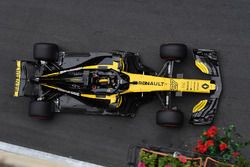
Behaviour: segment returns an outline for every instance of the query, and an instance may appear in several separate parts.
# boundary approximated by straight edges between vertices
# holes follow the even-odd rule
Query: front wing
[[[212,93],[208,99],[201,100],[199,103],[194,106],[191,117],[190,122],[195,125],[205,125],[212,124],[214,120],[218,105],[220,95],[222,90],[222,86],[220,69],[217,54],[214,50],[206,49],[194,49],[193,52],[194,57],[195,61],[195,65],[199,68],[201,72],[205,73],[207,75],[211,76],[211,80],[216,84],[216,90]]]

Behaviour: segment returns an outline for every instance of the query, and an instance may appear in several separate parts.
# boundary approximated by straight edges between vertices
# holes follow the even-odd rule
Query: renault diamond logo
[[[207,89],[209,86],[210,85],[204,84],[203,83],[202,88]]]

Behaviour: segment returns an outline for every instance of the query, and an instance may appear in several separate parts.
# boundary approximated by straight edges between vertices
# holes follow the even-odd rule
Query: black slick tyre
[[[30,101],[29,110],[29,116],[36,119],[41,119],[45,120],[52,119],[54,111],[55,111],[55,104],[53,102],[37,101],[32,101],[31,103]]]
[[[160,47],[160,57],[165,60],[170,61],[182,61],[187,55],[187,46],[184,44],[177,44],[173,43],[171,44],[162,44]]]
[[[156,117],[156,121],[159,126],[168,127],[180,127],[183,123],[184,117],[183,113],[179,111],[167,110],[160,110],[159,112],[158,110]]]
[[[36,43],[35,45],[34,43],[33,50],[33,57],[35,60],[51,62],[56,62],[58,60],[59,56],[59,49],[57,45],[52,43]]]

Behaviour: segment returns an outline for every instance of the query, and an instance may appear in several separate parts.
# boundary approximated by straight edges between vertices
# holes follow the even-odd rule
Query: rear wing
[[[32,84],[30,81],[30,79],[34,76],[36,71],[36,65],[34,62],[26,61],[16,60],[16,77],[15,81],[14,92],[13,96],[16,97],[27,96],[31,96],[35,95],[37,84]]]
[[[222,91],[222,86],[220,68],[216,51],[209,49],[194,49],[193,51],[193,55],[195,60],[195,64],[200,70],[202,72],[209,76],[211,76],[211,81],[215,83],[216,87],[215,91],[211,94],[209,98],[207,99],[202,100],[195,105],[193,109],[192,114],[190,121],[192,124],[197,125],[208,125],[213,123],[217,109],[218,105],[219,98]]]
[[[17,97],[20,95],[20,91],[21,79],[21,61],[17,60],[16,61],[16,77],[15,81],[14,94],[14,95],[12,96]]]

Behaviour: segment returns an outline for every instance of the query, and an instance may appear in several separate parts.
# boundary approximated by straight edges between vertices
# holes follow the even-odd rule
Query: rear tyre
[[[59,56],[59,49],[57,45],[52,43],[36,43],[35,45],[34,43],[33,51],[33,55],[34,59],[38,60],[41,61],[39,60],[50,62],[56,62],[58,60]]]
[[[165,127],[180,127],[183,123],[184,116],[182,112],[178,111],[168,110],[160,110],[162,111],[158,111],[156,117],[156,121],[158,125]]]
[[[187,55],[187,46],[184,44],[162,44],[160,47],[160,57],[165,60],[170,61],[182,61]]]
[[[42,119],[47,120],[52,118],[53,116],[53,114],[55,110],[55,104],[52,102],[38,101],[34,101],[30,103],[29,110],[29,116],[36,119]]]

